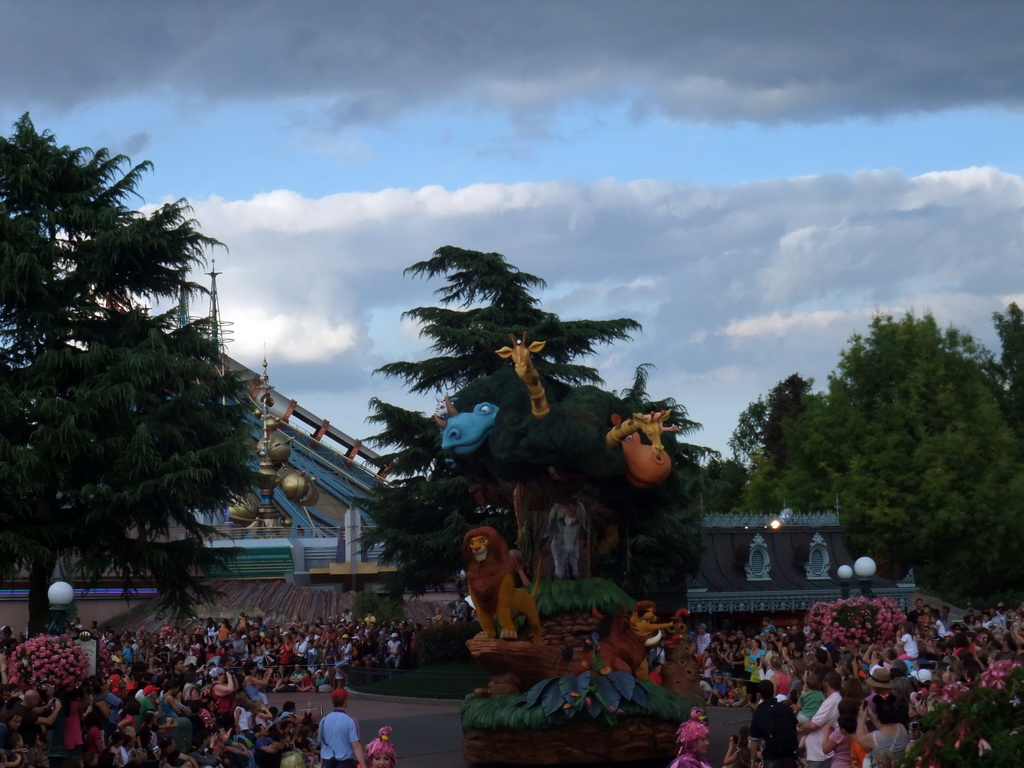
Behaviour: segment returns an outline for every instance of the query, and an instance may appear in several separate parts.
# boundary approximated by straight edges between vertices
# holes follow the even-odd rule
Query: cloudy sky
[[[511,263],[548,281],[542,304],[564,318],[632,316],[645,331],[593,359],[611,388],[624,387],[637,363],[655,363],[650,391],[678,399],[704,428],[693,440],[724,451],[741,409],[794,371],[824,384],[848,338],[879,312],[928,311],[994,345],[990,315],[1024,296],[1021,211],[1024,199],[1024,9],[1019,2],[607,2],[599,0],[489,2],[309,1],[33,3],[5,1],[0,29],[0,131],[25,112],[68,145],[104,147],[156,165],[141,189],[146,205],[188,197],[204,232],[229,246],[215,255],[223,316],[233,323],[232,356],[255,368],[266,353],[276,387],[355,437],[369,434],[367,402],[371,396],[431,412],[435,402],[406,397],[397,384],[371,374],[381,363],[426,357],[426,347],[400,315],[408,308],[432,304],[435,284],[403,277],[402,270],[444,245],[504,253]]]

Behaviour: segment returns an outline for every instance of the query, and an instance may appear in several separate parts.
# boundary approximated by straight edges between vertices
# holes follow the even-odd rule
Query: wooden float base
[[[544,765],[596,763],[600,764],[664,758],[668,761],[676,755],[676,732],[678,724],[646,717],[624,718],[614,725],[609,725],[585,716],[579,720],[545,730],[518,731],[509,729],[493,730],[469,730],[463,737],[465,759],[471,763],[486,764]]]

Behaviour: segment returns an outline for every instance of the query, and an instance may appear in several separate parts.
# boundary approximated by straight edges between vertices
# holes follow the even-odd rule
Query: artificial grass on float
[[[577,580],[563,580],[541,581],[535,600],[539,613],[543,617],[564,613],[579,612],[589,612],[595,608],[602,614],[616,612],[621,605],[628,611],[632,610],[636,601],[613,582],[598,578]]]

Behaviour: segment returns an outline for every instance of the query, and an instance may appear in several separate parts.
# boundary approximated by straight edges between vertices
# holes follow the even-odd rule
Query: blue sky
[[[852,116],[824,124],[759,124],[747,121],[718,125],[673,121],[659,115],[631,116],[622,105],[568,105],[545,117],[543,135],[525,135],[506,113],[495,110],[464,112],[473,119],[461,120],[458,110],[426,107],[406,115],[400,124],[354,126],[331,132],[299,121],[278,103],[241,103],[186,110],[149,97],[87,103],[67,113],[45,109],[32,112],[34,121],[63,139],[70,131],[99,139],[95,146],[122,146],[130,157],[151,160],[156,167],[141,190],[151,203],[169,197],[240,199],[261,191],[295,188],[311,198],[346,191],[439,184],[452,189],[479,182],[514,182],[566,178],[579,180],[653,178],[697,184],[732,184],[776,178],[897,168],[910,177],[939,168],[991,165],[1016,174],[1024,170],[1024,115],[997,108],[976,108],[929,114],[898,115],[881,118]],[[306,114],[316,114],[319,99],[307,99],[291,107]]]
[[[549,281],[543,304],[564,317],[635,317],[645,329],[633,342],[608,349],[593,361],[614,389],[626,385],[637,363],[655,363],[651,392],[676,397],[705,429],[690,439],[723,451],[741,409],[794,371],[824,384],[850,334],[863,331],[875,312],[930,312],[992,344],[991,314],[1024,295],[1021,248],[1024,9],[1017,3],[861,3],[463,2],[362,4],[313,0],[154,4],[117,0],[97,5],[59,0],[44,4],[10,3],[0,33],[0,123],[8,127],[23,111],[65,144],[108,148],[155,164],[141,190],[147,204],[189,198],[203,230],[230,248],[216,255],[223,314],[234,323],[231,355],[255,368],[265,350],[278,388],[355,436],[368,435],[366,402],[372,396],[432,411],[371,371],[387,361],[423,357],[427,350],[400,313],[432,302],[433,285],[404,278],[401,270],[445,244],[504,253],[511,263]]]

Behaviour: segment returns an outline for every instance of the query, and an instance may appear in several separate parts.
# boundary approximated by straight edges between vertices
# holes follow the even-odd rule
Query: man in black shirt
[[[19,731],[23,738],[26,747],[34,748],[44,732],[43,727],[50,728],[56,719],[61,707],[61,702],[55,696],[44,706],[39,693],[36,689],[27,689],[21,698],[12,708],[14,713],[21,716],[22,722]]]
[[[763,761],[763,768],[797,768],[796,751],[798,745],[796,716],[788,705],[777,700],[774,689],[774,685],[771,680],[763,680],[758,683],[759,704],[752,714],[749,735],[753,745],[759,740],[763,743],[759,753]],[[752,758],[757,760],[757,749],[752,749]]]

